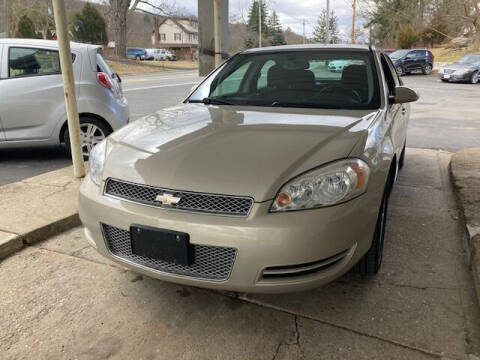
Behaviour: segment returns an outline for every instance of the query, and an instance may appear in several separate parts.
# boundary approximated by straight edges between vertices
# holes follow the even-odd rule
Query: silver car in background
[[[58,45],[56,41],[26,39],[0,39],[0,148],[21,147],[40,145],[52,145],[64,143],[69,149],[69,141],[67,127],[67,120],[58,50]],[[123,95],[120,76],[113,73],[100,54],[98,46],[76,43],[71,43],[73,69],[76,82],[76,92],[80,121],[83,155],[87,157],[91,149],[111,133],[129,122],[129,109],[127,101]]]
[[[480,79],[480,54],[467,54],[457,61],[453,63],[447,65],[441,68],[438,73],[440,79],[445,82],[469,82],[473,84],[479,83]]]

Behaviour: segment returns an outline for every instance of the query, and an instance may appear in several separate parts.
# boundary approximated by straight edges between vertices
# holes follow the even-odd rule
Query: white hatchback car
[[[69,141],[67,127],[67,119],[57,42],[46,40],[20,39],[0,39],[0,148],[21,147],[37,145],[52,145],[64,143],[69,148]],[[129,122],[129,109],[127,101],[123,95],[120,77],[112,71],[98,52],[99,46],[76,43],[71,43],[71,47],[81,132],[83,154],[86,158],[93,147],[111,133]]]

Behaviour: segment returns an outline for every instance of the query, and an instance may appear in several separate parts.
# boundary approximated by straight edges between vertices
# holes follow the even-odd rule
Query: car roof
[[[5,39],[0,39],[0,43],[5,44],[23,45],[28,46],[53,47],[58,48],[58,42],[55,40],[31,39],[15,38],[3,38]],[[102,45],[97,45],[87,44],[75,42],[70,42],[71,50],[78,50],[92,48],[98,48]]]
[[[321,44],[303,44],[299,45],[293,45],[271,46],[259,48],[247,49],[241,53],[256,53],[278,51],[290,51],[313,50],[344,50],[367,51],[374,50],[374,48],[368,45],[337,44],[327,44],[329,45]]]

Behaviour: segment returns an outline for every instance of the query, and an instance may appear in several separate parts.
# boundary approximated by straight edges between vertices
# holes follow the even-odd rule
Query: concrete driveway
[[[363,279],[354,274],[349,274],[327,286],[303,293],[268,296],[223,293],[171,284],[138,275],[104,259],[88,246],[80,228],[76,229],[33,247],[29,247],[0,263],[0,358],[7,359],[240,359],[476,359],[480,354],[480,316],[469,271],[464,262],[464,235],[451,190],[447,167],[450,153],[409,148],[407,152],[406,165],[400,174],[391,199],[383,269],[374,279]]]

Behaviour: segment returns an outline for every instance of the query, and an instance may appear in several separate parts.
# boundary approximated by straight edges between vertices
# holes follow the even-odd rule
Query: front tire
[[[383,252],[385,232],[387,218],[389,194],[388,191],[389,187],[387,183],[384,193],[381,204],[373,238],[371,246],[368,251],[356,266],[355,271],[364,276],[371,276],[377,274],[381,266],[383,258]]]
[[[84,160],[88,160],[89,155],[94,146],[95,146],[109,135],[112,131],[105,123],[97,119],[89,117],[81,117],[80,120],[80,137],[82,152]],[[71,148],[68,128],[66,128],[64,134],[64,140],[67,150],[70,155],[71,152]]]
[[[475,84],[479,83],[480,79],[480,73],[477,71],[473,73],[471,78],[470,81],[471,84]]]
[[[398,76],[402,76],[405,75],[405,72],[402,66],[397,66],[396,69]]]

